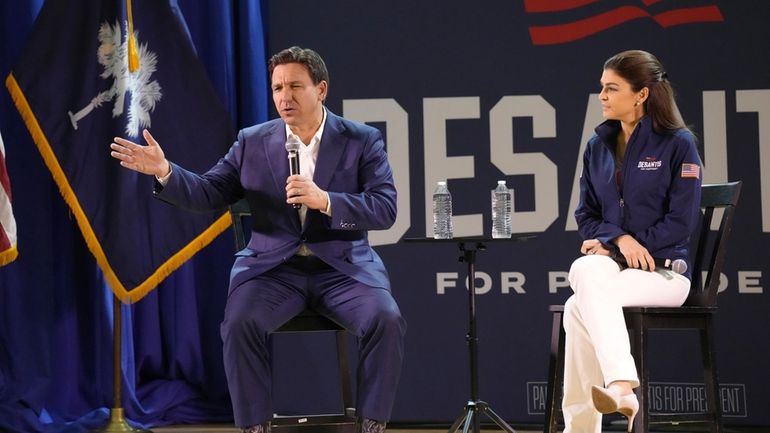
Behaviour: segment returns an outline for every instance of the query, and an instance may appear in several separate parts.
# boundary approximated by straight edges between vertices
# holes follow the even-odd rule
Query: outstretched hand
[[[152,136],[146,128],[142,134],[148,146],[143,146],[119,137],[114,137],[114,142],[110,145],[112,157],[120,160],[120,165],[127,168],[144,174],[153,175],[160,178],[168,174],[170,170],[170,164],[165,158],[164,153],[158,143]]]

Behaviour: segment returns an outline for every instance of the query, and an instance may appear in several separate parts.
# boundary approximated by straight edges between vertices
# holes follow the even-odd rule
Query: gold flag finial
[[[132,0],[126,0],[128,25],[128,66],[129,72],[136,72],[139,68],[140,65],[136,39],[134,35],[133,29]]]

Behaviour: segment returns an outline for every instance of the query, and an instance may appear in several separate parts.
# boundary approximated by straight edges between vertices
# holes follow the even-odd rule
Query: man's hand
[[[326,210],[328,205],[327,200],[327,194],[322,190],[311,180],[301,175],[292,175],[287,178],[286,190],[287,204],[302,204],[306,206],[310,209],[314,209],[322,211]]]
[[[166,176],[170,170],[170,165],[157,141],[153,137],[146,128],[143,132],[144,138],[148,145],[144,146],[140,145],[119,137],[114,137],[114,142],[110,144],[111,152],[111,156],[119,160],[122,166],[135,171],[145,174],[153,175],[159,178]]]
[[[631,268],[653,271],[655,270],[655,265],[653,257],[649,254],[648,250],[643,246],[634,238],[628,234],[624,234],[612,240],[613,243],[617,245],[621,253],[625,258],[627,266]]]
[[[603,244],[599,240],[595,239],[584,240],[580,250],[582,254],[587,255],[595,255],[593,254],[601,255],[610,256],[611,254],[609,250],[605,248]]]

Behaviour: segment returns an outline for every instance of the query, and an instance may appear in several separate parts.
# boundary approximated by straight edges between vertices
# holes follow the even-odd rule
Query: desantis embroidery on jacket
[[[639,161],[637,167],[639,169],[642,171],[652,171],[657,170],[662,166],[662,162],[655,157],[645,157],[644,160]]]

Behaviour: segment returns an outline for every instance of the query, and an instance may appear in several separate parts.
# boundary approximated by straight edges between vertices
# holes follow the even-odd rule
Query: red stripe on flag
[[[531,26],[529,30],[532,41],[534,45],[545,45],[556,44],[574,41],[635,19],[650,17],[650,14],[638,7],[628,6],[623,6],[607,12],[588,18],[565,24],[545,26]]]
[[[6,229],[3,226],[2,221],[0,221],[0,253],[2,253],[7,250],[11,247],[11,244],[9,239],[6,233]]]
[[[658,14],[652,17],[656,22],[664,28],[683,24],[705,22],[718,22],[725,21],[718,6],[709,6],[677,9],[664,12]]]
[[[10,183],[6,168],[2,143],[2,138],[0,138],[0,181],[3,191],[0,191],[0,266],[8,262],[6,258],[7,252],[11,249],[12,245],[7,231],[11,230],[15,226],[10,201]],[[15,238],[15,229],[13,235]]]
[[[525,12],[529,13],[552,12],[563,11],[577,8],[589,4],[597,2],[599,0],[525,0],[524,7],[525,5]]]
[[[683,163],[681,170],[681,178],[699,178],[700,174],[700,167],[698,164],[690,163]]]
[[[4,190],[10,201],[11,198],[11,193],[10,180],[8,174],[6,170],[6,166],[3,152],[0,152],[0,184]]]

